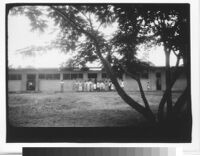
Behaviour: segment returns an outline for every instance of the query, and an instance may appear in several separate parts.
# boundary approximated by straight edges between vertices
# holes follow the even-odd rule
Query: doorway
[[[157,72],[156,75],[156,90],[161,90],[162,86],[161,85],[161,72]]]
[[[35,88],[36,84],[36,75],[34,74],[28,74],[27,77],[27,81],[26,85],[27,91],[35,91],[35,90],[36,86]]]
[[[95,82],[96,84],[97,78],[97,73],[88,73],[88,79]]]

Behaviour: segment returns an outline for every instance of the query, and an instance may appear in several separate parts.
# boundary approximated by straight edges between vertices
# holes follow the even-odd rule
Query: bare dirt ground
[[[13,93],[8,95],[8,101],[9,115],[8,113],[9,122],[11,125],[19,127],[113,127],[132,126],[136,126],[140,124],[146,122],[142,115],[137,112],[125,103],[119,96],[116,92],[86,92],[82,93],[74,92],[66,92],[64,93],[31,93],[15,94]],[[147,92],[146,95],[152,109],[156,113],[158,106],[160,100],[163,92]],[[141,98],[139,92],[128,92],[137,102],[143,103]],[[180,93],[174,93],[173,101],[175,101]]]

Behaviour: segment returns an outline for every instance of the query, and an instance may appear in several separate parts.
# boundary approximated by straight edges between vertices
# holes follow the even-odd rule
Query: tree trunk
[[[188,40],[187,43],[189,44],[185,44],[185,51],[186,51],[183,57],[185,58],[183,58],[184,62],[184,68],[186,72],[186,76],[187,82],[188,92],[186,96],[187,97],[186,100],[187,107],[186,108],[186,113],[185,120],[187,121],[185,121],[190,127],[188,127],[188,129],[189,133],[192,129],[191,130],[192,125],[191,127],[192,124],[192,113],[191,98],[191,78],[190,63],[190,37],[189,32],[187,32],[189,37],[188,36]],[[189,23],[188,26],[190,27]]]
[[[100,50],[98,46],[98,43],[96,43],[97,52],[96,52],[105,68],[106,71],[110,78],[116,89],[116,90],[121,98],[130,106],[140,113],[149,121],[153,123],[155,123],[155,117],[149,110],[142,106],[131,98],[120,86],[109,63],[108,63],[106,59],[105,60],[101,54]]]
[[[185,104],[189,94],[189,87],[187,86],[183,93],[181,95],[178,99],[173,108],[173,114],[177,114],[180,113],[181,109],[184,105]]]
[[[180,62],[180,55],[178,55],[177,58],[176,67],[178,67]]]
[[[169,51],[166,47],[165,49],[166,65],[166,88],[170,88],[171,82],[171,77],[170,62],[170,49]],[[172,98],[171,89],[168,90],[167,101],[167,116],[171,116],[170,115],[172,111]]]

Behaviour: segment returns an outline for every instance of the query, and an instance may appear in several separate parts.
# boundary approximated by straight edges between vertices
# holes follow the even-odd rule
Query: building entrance
[[[96,82],[97,80],[97,73],[88,73],[88,79]]]
[[[161,74],[162,73],[158,72],[156,74],[156,90],[161,90]]]
[[[36,86],[35,88],[36,84],[36,75],[34,74],[27,74],[27,80],[26,87],[28,91],[35,91],[35,90]]]

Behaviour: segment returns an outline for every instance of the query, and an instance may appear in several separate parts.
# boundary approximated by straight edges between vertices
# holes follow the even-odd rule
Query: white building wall
[[[139,90],[137,83],[137,82],[130,77],[126,75],[124,81],[124,89],[127,91],[134,91]]]
[[[147,91],[148,89],[147,85],[148,87],[148,81],[150,80],[146,79],[141,79],[141,83],[144,91]]]
[[[130,77],[126,76],[126,78],[124,80],[124,89],[127,91],[139,91],[139,87],[137,82],[135,81],[137,80],[135,80]],[[144,91],[147,91],[148,89],[147,85],[148,83],[148,79],[141,79],[141,83]]]
[[[27,79],[27,75],[24,73],[22,73],[21,87],[21,91],[26,91],[26,87]]]
[[[40,91],[51,92],[60,91],[61,89],[61,87],[60,80],[39,80],[39,89]]]
[[[156,90],[156,76],[154,71],[150,71],[149,76],[149,82],[150,90],[149,88],[150,91],[155,90]]]
[[[73,91],[73,85],[75,82],[75,80],[64,80],[64,92],[67,91]]]
[[[9,80],[8,83],[8,92],[17,92],[21,91],[21,80]]]
[[[137,81],[132,78],[131,77],[127,75],[123,75],[124,85],[124,89],[127,91],[139,91],[139,87]],[[149,90],[147,86],[148,86],[149,79],[140,79],[144,92],[145,91]]]
[[[186,86],[187,86],[187,82],[186,79],[182,78],[181,78],[177,80],[173,86],[172,90],[175,91],[185,90]]]

